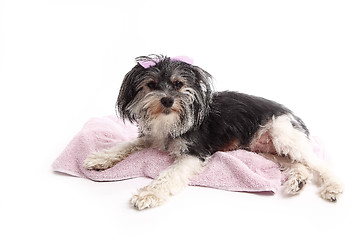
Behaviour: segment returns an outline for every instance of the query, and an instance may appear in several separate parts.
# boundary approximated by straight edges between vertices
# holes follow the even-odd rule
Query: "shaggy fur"
[[[321,184],[320,196],[329,201],[336,201],[342,192],[342,186],[323,163],[319,161],[313,152],[309,140],[309,131],[302,120],[281,104],[262,98],[235,92],[213,92],[211,86],[212,79],[211,75],[199,67],[163,56],[152,55],[137,58],[138,63],[125,77],[122,84],[117,101],[117,107],[120,117],[137,123],[139,128],[139,138],[133,142],[123,143],[102,152],[90,154],[83,164],[86,168],[96,170],[104,170],[112,166],[134,152],[146,148],[155,148],[167,151],[174,159],[174,164],[163,172],[148,186],[141,189],[132,197],[131,202],[136,208],[141,209],[158,206],[165,202],[169,197],[187,186],[191,178],[200,173],[210,156],[217,151],[227,151],[239,149],[245,149],[263,154],[267,158],[277,161],[283,166],[288,177],[285,187],[288,193],[296,194],[303,188],[310,178],[310,171],[317,173]],[[142,61],[153,61],[152,65],[146,68],[139,64]]]

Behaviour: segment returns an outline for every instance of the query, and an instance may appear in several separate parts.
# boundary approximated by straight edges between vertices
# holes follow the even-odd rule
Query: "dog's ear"
[[[133,115],[129,109],[129,105],[133,100],[137,94],[138,92],[137,88],[144,69],[140,64],[138,64],[130,70],[125,76],[122,83],[117,100],[116,105],[117,111],[119,115],[123,120],[127,119],[131,122],[136,122],[135,116]]]
[[[197,66],[193,66],[195,74],[196,79],[201,88],[203,95],[206,101],[209,101],[211,97],[212,91],[212,85],[213,79],[212,75],[208,73],[208,72]]]
[[[212,94],[212,76],[207,72],[201,68],[196,66],[193,66],[196,81],[201,94],[199,94],[197,98],[196,97],[198,104],[194,103],[195,123],[197,125],[201,124],[201,123],[210,111],[210,105]]]

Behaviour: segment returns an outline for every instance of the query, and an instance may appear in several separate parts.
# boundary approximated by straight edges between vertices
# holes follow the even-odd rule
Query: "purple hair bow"
[[[193,65],[193,61],[194,62],[192,58],[185,56],[178,56],[174,57],[169,58],[173,61],[179,61],[187,63],[191,65]],[[157,62],[153,60],[143,60],[145,61],[140,61],[138,62],[140,65],[146,69],[155,65]]]

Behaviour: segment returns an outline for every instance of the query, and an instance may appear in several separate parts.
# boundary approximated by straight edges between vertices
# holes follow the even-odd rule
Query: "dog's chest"
[[[187,150],[187,144],[185,140],[181,138],[174,138],[176,139],[169,137],[164,138],[150,137],[149,135],[148,141],[150,144],[150,148],[154,148],[159,150],[162,151],[167,151],[171,155],[177,156],[183,153]]]

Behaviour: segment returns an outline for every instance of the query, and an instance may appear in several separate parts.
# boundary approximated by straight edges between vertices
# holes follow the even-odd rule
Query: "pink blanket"
[[[122,180],[139,177],[144,177],[155,178],[164,169],[171,165],[172,161],[165,152],[161,152],[154,149],[148,149],[133,154],[113,167],[103,171],[91,171],[83,168],[83,162],[88,154],[92,152],[111,147],[118,142],[131,140],[137,138],[137,127],[127,122],[125,124],[114,116],[102,118],[95,118],[91,119],[84,125],[82,129],[72,140],[52,165],[54,171],[60,172],[79,177],[83,177],[96,181],[113,181]],[[282,184],[282,175],[279,169],[278,165],[254,153],[242,150],[228,152],[216,152],[211,158],[204,171],[198,176],[191,181],[190,185],[202,186],[232,191],[260,192],[269,191],[276,192]],[[320,145],[314,142],[314,151],[324,159],[325,154]]]

